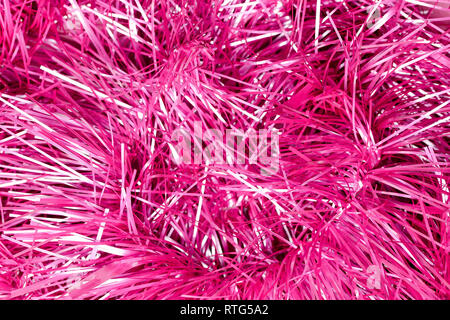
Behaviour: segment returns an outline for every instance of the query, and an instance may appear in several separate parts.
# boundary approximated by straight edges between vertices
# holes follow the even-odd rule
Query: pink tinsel
[[[449,245],[450,101],[450,2],[446,0],[254,0],[0,0],[0,299],[448,299],[450,295]],[[196,139],[196,132],[217,132],[272,132],[279,141],[279,157],[274,170],[251,158],[252,137],[243,138],[247,152],[243,162],[182,162],[173,133],[184,132],[202,151],[214,138]],[[228,152],[225,143],[218,143],[216,150]]]

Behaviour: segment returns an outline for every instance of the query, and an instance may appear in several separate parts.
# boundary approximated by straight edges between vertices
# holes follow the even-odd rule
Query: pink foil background
[[[449,1],[383,0],[376,1],[270,0],[118,0],[114,1],[54,0],[0,0],[0,299],[449,299],[449,281],[450,65]],[[175,163],[171,158],[174,146],[173,133],[180,128],[192,135],[195,122],[204,130],[277,130],[279,134],[279,168],[270,175],[261,171],[263,165],[244,156],[245,163]]]

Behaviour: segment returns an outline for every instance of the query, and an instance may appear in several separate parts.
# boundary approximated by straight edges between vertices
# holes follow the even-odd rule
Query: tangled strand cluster
[[[449,273],[450,73],[450,2],[439,0],[73,0],[1,0],[0,13],[0,299],[447,299],[450,295]],[[225,130],[276,129],[279,135],[279,169],[274,175],[263,174],[259,163],[176,163],[171,159],[174,147],[173,132],[181,128],[191,133],[198,122],[205,129]]]

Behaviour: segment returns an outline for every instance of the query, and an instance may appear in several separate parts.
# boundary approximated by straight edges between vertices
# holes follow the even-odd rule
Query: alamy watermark
[[[224,132],[217,129],[209,129],[203,130],[202,122],[196,121],[194,124],[193,132],[181,128],[174,131],[171,136],[172,142],[170,145],[172,159],[177,165],[184,164],[204,164],[209,165],[213,164],[244,165],[249,164],[259,166],[261,174],[268,176],[272,175],[278,172],[279,168],[279,158],[280,154],[279,145],[279,138],[280,134],[278,130],[274,129],[269,130],[265,129],[256,130],[251,128],[245,131],[236,129],[228,129]]]

